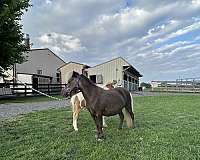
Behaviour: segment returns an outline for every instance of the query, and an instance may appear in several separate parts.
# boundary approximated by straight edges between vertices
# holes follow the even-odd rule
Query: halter
[[[79,83],[80,79],[81,76],[79,74],[76,84],[76,88],[80,89]]]
[[[81,92],[80,89],[79,83],[81,75],[80,77],[80,74],[77,78],[75,87],[71,90],[69,95],[70,95],[71,98],[71,93],[74,91],[77,93]]]

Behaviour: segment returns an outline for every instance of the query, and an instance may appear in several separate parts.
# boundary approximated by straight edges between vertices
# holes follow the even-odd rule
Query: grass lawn
[[[82,160],[86,159],[93,160],[105,160],[118,159],[122,160],[135,159],[137,160],[148,159],[156,160],[154,159],[176,159],[185,160],[200,159],[200,96],[165,96],[161,97],[140,97],[134,98],[136,121],[136,129],[129,129],[125,126],[121,131],[117,129],[119,121],[118,117],[111,117],[106,119],[109,127],[104,130],[106,138],[103,142],[98,142],[95,140],[94,123],[87,111],[82,111],[79,120],[79,131],[77,132],[73,131],[71,123],[72,122],[70,109],[65,108],[61,109],[53,109],[31,113],[11,121],[6,121],[0,122],[0,159],[12,160],[21,159],[25,160],[32,159],[38,160],[41,159],[50,159],[54,160],[67,159],[78,159]]]
[[[47,97],[43,96],[36,96],[34,97],[13,97],[4,99],[0,99],[0,104],[11,103],[25,103],[36,102],[41,101],[39,102],[44,101],[50,101],[55,99],[51,99]],[[53,97],[62,98],[63,98],[63,97],[59,95],[57,95]]]

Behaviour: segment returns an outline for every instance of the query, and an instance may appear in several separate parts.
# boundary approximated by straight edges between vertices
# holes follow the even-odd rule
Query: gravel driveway
[[[59,108],[71,105],[69,100],[65,100],[63,101],[49,101],[41,102],[23,103],[12,103],[0,104],[0,120],[1,120],[18,116],[19,115],[35,111],[43,110],[53,108]]]

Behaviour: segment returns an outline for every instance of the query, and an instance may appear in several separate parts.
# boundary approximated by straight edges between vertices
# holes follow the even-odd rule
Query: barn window
[[[95,83],[96,83],[96,75],[90,75],[90,80]]]
[[[42,70],[37,70],[37,74],[40,75],[42,75]]]
[[[97,75],[97,78],[96,83],[99,84],[103,84],[103,76],[101,75]]]

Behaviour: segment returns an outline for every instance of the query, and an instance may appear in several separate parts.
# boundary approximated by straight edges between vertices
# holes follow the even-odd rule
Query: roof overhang
[[[143,77],[133,66],[129,65],[123,65],[123,72],[127,71],[127,72],[131,73],[136,76],[139,77]]]
[[[30,75],[34,76],[35,77],[39,77],[50,78],[54,78],[51,76],[38,74],[24,73],[17,72],[17,74]]]
[[[59,71],[60,69],[68,65],[73,63],[74,64],[80,65],[83,66],[83,69],[86,69],[91,67],[89,66],[88,65],[76,62],[71,61],[67,63],[66,63],[58,68],[57,70]]]

